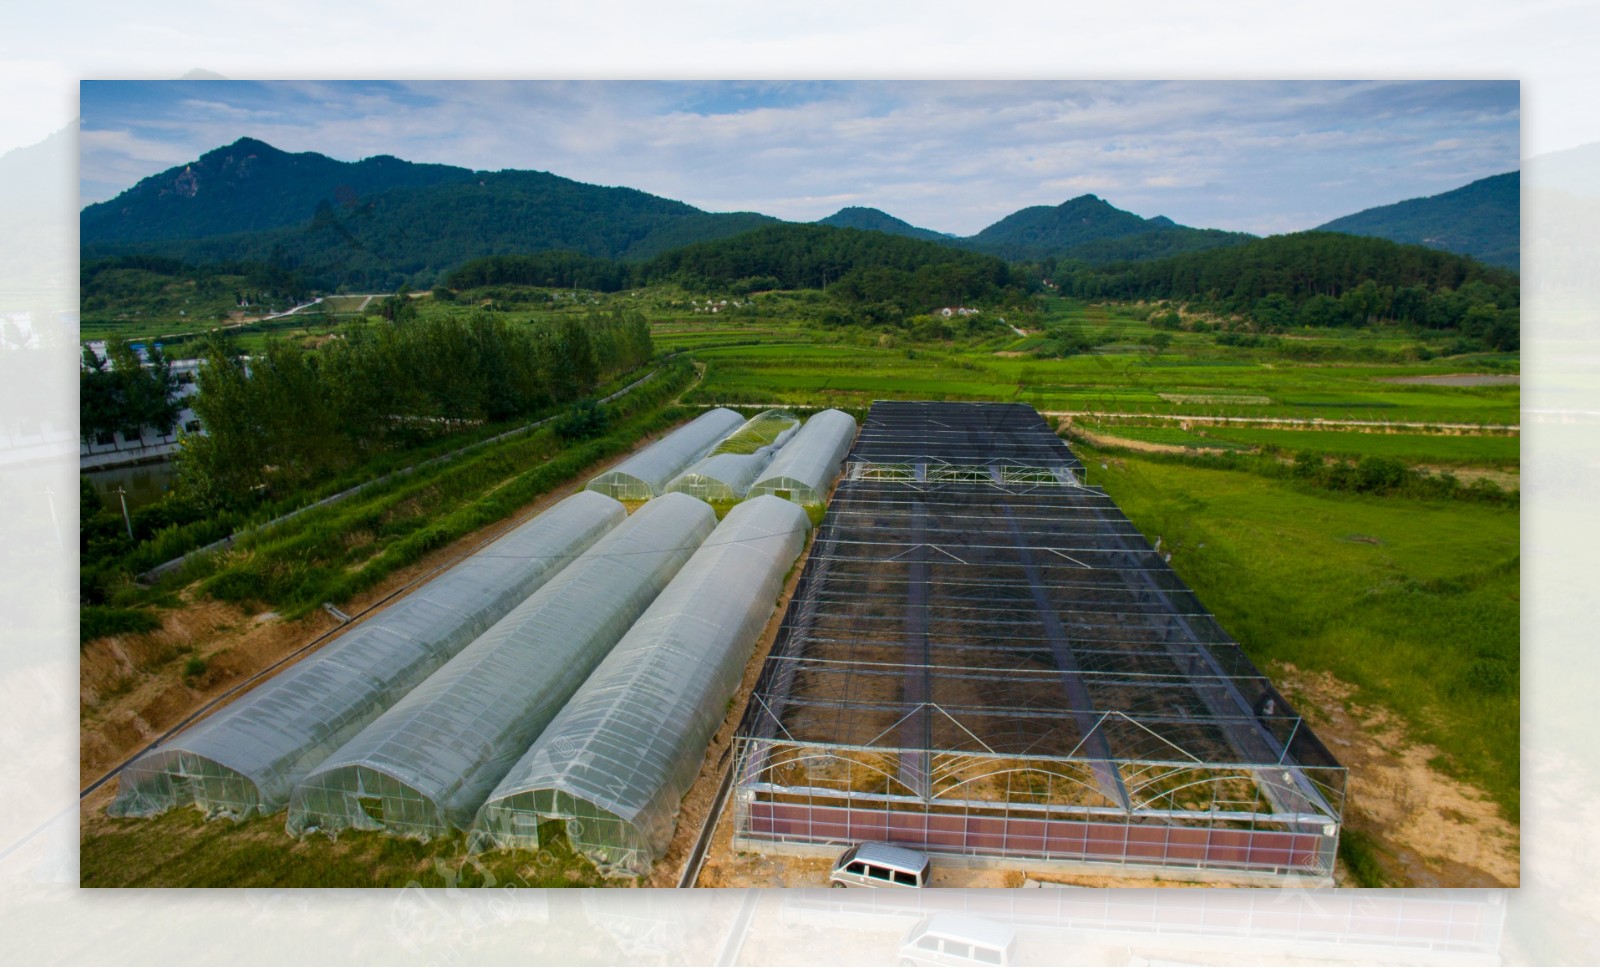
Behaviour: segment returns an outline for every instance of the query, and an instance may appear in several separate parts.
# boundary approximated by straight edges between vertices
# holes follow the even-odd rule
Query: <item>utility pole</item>
[[[133,540],[133,534],[131,526],[131,520],[126,503],[125,490],[123,486],[119,484],[117,492],[119,498],[127,532],[130,541]]]

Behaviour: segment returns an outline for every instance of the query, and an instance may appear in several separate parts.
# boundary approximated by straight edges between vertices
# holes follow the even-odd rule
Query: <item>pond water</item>
[[[176,466],[170,461],[160,462],[85,472],[84,476],[90,480],[102,497],[107,508],[121,512],[117,493],[119,486],[125,490],[129,510],[158,501],[170,488],[176,480]]]

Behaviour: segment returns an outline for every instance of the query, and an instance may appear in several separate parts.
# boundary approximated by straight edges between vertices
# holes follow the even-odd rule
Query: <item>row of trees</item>
[[[645,363],[654,353],[648,327],[641,314],[618,311],[546,324],[514,322],[494,313],[417,318],[398,325],[378,320],[352,324],[313,352],[287,341],[270,341],[263,351],[246,358],[224,340],[213,340],[207,348],[192,406],[208,434],[187,439],[179,464],[185,488],[210,505],[231,504],[258,487],[295,488],[387,451],[457,430],[466,424],[522,418],[585,398],[604,380]]]
[[[152,345],[147,350],[148,365],[144,364],[130,345],[124,342],[110,341],[104,358],[88,347],[84,348],[79,391],[80,437],[86,442],[119,431],[126,438],[138,438],[142,427],[149,427],[161,434],[171,433],[182,406],[176,398],[178,381],[158,346]]]

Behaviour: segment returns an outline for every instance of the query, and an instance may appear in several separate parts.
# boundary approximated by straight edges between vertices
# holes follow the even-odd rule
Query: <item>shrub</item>
[[[121,608],[99,605],[85,605],[80,608],[80,644],[99,638],[121,634],[136,634],[154,631],[162,627],[159,618],[149,610],[140,608]]]
[[[568,442],[593,438],[605,433],[608,422],[608,413],[591,398],[579,402],[554,421],[553,428],[556,434],[563,440]]]

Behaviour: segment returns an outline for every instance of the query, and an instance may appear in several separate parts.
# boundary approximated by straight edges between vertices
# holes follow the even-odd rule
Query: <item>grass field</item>
[[[1083,423],[1082,428],[1094,434],[1163,445],[1199,449],[1243,450],[1250,449],[1251,445],[1208,435],[1203,435],[1175,426],[1143,426],[1105,425]]]
[[[1516,385],[1464,387],[1394,384],[1393,378],[1505,369],[1506,359],[1446,359],[1424,362],[1322,362],[1288,359],[1267,349],[1220,347],[1205,334],[1177,333],[1165,351],[1143,344],[1158,331],[1125,313],[1108,312],[1102,331],[1114,332],[1114,343],[1065,359],[1037,359],[1025,352],[1040,340],[1010,333],[968,343],[909,344],[902,334],[833,332],[769,320],[740,324],[722,321],[699,328],[681,321],[656,328],[660,348],[686,350],[708,366],[707,379],[694,398],[699,402],[771,402],[797,404],[862,405],[880,397],[1022,401],[1044,411],[1507,425],[1519,423],[1520,390]],[[1349,350],[1386,341],[1336,332],[1303,342]],[[1389,337],[1387,343],[1415,342],[1415,337]]]
[[[1386,707],[1410,723],[1419,738],[1440,748],[1446,771],[1480,786],[1513,822],[1519,816],[1519,514],[1510,510],[1469,503],[1331,494],[1245,473],[1146,461],[1127,453],[1103,460],[1096,450],[1078,445],[1093,475],[1145,535],[1173,551],[1172,565],[1254,659],[1330,672],[1358,688],[1360,701]]]
[[[1209,438],[1250,446],[1268,446],[1291,452],[1310,450],[1333,456],[1357,458],[1368,456],[1392,457],[1409,463],[1448,466],[1468,466],[1517,467],[1520,462],[1520,436],[1468,436],[1330,431],[1309,431],[1223,427],[1206,429]]]

